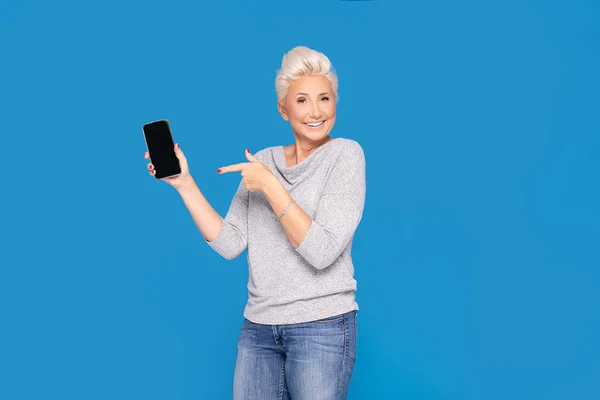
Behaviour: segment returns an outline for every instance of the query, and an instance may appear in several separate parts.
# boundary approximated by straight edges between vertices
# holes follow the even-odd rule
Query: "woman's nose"
[[[320,107],[319,109],[318,105],[314,104],[311,109],[310,116],[314,118],[320,117],[322,113],[321,112]]]

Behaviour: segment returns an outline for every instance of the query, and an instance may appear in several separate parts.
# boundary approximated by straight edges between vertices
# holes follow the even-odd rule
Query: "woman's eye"
[[[321,99],[327,101],[330,100],[328,99],[330,98],[326,96]]]
[[[305,99],[303,98],[301,98],[296,101],[299,103],[304,103],[305,101]]]

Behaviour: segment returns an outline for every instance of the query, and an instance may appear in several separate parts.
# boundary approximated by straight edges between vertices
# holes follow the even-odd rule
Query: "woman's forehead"
[[[328,93],[331,92],[331,83],[326,77],[322,76],[306,76],[300,78],[293,82],[290,88],[295,94],[299,93],[312,94]]]

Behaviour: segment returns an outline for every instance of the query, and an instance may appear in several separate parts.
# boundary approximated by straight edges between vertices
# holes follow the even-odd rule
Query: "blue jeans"
[[[257,324],[245,319],[241,329],[234,378],[234,400],[345,400],[356,358],[357,322],[357,310],[348,313],[312,322],[282,325],[269,325]]]

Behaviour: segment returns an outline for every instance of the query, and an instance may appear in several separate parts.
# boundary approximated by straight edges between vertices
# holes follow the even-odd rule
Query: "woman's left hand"
[[[245,187],[250,191],[257,191],[264,192],[265,189],[276,177],[268,167],[262,163],[246,149],[245,155],[249,162],[230,165],[221,168],[216,171],[220,174],[237,171],[241,171],[241,173]]]

